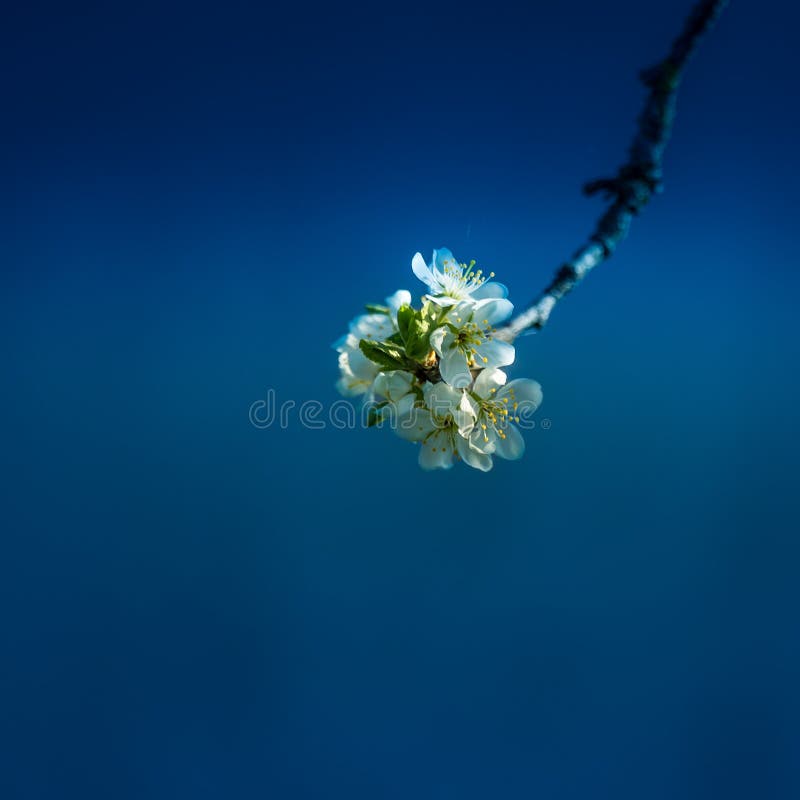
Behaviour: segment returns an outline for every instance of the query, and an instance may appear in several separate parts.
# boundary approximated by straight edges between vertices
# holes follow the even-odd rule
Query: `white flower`
[[[397,312],[402,305],[411,303],[411,293],[406,290],[399,290],[385,299],[389,313],[375,312],[359,315],[351,321],[348,332],[333,344],[333,348],[339,352],[340,379],[336,382],[336,387],[340,394],[350,397],[366,394],[379,371],[379,367],[364,356],[359,347],[359,342],[363,339],[382,341],[397,332]]]
[[[450,469],[457,459],[480,471],[492,470],[494,456],[513,460],[522,457],[526,446],[516,424],[540,405],[543,396],[538,382],[518,379],[507,384],[506,374],[500,368],[514,363],[515,347],[495,337],[497,328],[514,312],[504,285],[493,283],[471,264],[458,264],[448,249],[435,250],[429,267],[418,252],[411,263],[414,273],[430,288],[419,310],[411,307],[411,293],[401,289],[385,299],[385,305],[368,305],[365,312],[352,320],[347,333],[333,345],[339,354],[340,377],[336,388],[346,396],[363,395],[367,427],[389,425],[402,438],[419,444],[419,464],[425,470]]]
[[[402,370],[380,371],[372,382],[364,401],[366,406],[370,406],[370,416],[374,414],[377,421],[389,421],[394,427],[399,414],[408,415],[420,392],[419,384],[412,373]]]
[[[340,394],[346,397],[352,397],[364,394],[369,391],[379,371],[379,367],[364,356],[356,344],[355,348],[345,348],[340,352],[338,361],[340,372],[340,378],[336,383],[336,387]]]
[[[473,378],[471,370],[496,368],[512,364],[515,357],[514,347],[510,344],[493,338],[494,325],[502,322],[513,313],[513,306],[507,299],[487,299],[474,302],[466,301],[458,304],[447,316],[445,325],[434,330],[430,337],[431,346],[439,357],[439,370],[444,381],[457,388],[468,387]]]
[[[397,331],[397,312],[402,305],[411,304],[411,293],[406,290],[399,290],[386,298],[388,313],[380,312],[372,312],[355,317],[350,323],[348,332],[333,344],[333,348],[340,352],[347,348],[357,348],[359,340],[366,339],[377,341],[383,341]]]
[[[475,261],[468,264],[458,263],[449,249],[442,248],[434,251],[431,266],[427,265],[421,253],[416,253],[412,260],[412,269],[415,275],[430,288],[430,300],[442,306],[451,306],[460,301],[469,299],[476,300],[490,298],[503,298],[507,296],[506,286],[496,282],[489,282],[495,273],[484,276],[481,270],[474,270]]]
[[[395,404],[412,391],[412,387],[414,383],[414,377],[411,373],[401,370],[396,370],[388,372],[379,372],[373,382],[371,388],[372,394],[385,398],[390,403]]]
[[[520,415],[532,414],[541,403],[543,397],[540,383],[529,379],[518,379],[506,384],[507,376],[501,369],[484,369],[477,377],[469,393],[477,407],[477,421],[470,435],[470,444],[472,449],[490,456],[495,455],[508,460],[520,459],[525,452],[525,442],[514,422],[520,423]]]
[[[463,390],[457,390],[442,382],[435,384],[426,383],[423,387],[424,407],[414,401],[414,395],[409,395],[401,400],[396,407],[396,433],[407,441],[420,442],[419,465],[426,470],[451,468],[458,453],[468,464],[483,469],[486,462],[491,466],[491,458],[476,452],[473,459],[469,446],[469,437],[473,431],[476,419],[476,405]],[[462,453],[467,452],[467,459]]]

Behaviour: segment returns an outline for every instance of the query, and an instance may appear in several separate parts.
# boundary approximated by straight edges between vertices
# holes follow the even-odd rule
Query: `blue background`
[[[529,432],[526,459],[483,473],[421,473],[414,448],[383,431],[307,430],[296,421],[259,431],[248,422],[248,407],[274,387],[279,400],[334,402],[335,339],[363,303],[414,285],[410,257],[442,245],[495,271],[521,307],[589,233],[602,205],[579,195],[581,184],[620,165],[644,94],[635,74],[663,55],[691,3],[579,2],[568,3],[339,7],[95,5],[10,11],[0,36],[3,124],[0,133],[0,330],[2,334],[2,478],[0,796],[30,798],[793,798],[800,796],[798,457],[797,197],[796,5],[734,2],[689,66],[666,164],[666,191],[652,202],[616,255],[560,306],[543,334],[520,340],[513,375],[541,381],[550,429]]]

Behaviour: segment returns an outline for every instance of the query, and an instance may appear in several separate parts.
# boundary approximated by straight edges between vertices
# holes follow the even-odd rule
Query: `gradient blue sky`
[[[519,305],[531,298],[586,235],[602,206],[579,195],[582,182],[617,169],[644,96],[635,74],[663,54],[691,3],[568,3],[338,7],[174,4],[29,6],[8,12],[0,37],[3,119],[0,135],[0,328],[3,346],[3,507],[0,795],[10,798],[558,798],[796,798],[800,792],[798,524],[797,145],[797,5],[733,2],[688,69],[667,159],[665,192],[653,201],[617,254],[558,308],[544,333],[521,340],[514,375],[539,379],[551,428],[530,433],[526,458],[487,474],[418,472],[414,448],[378,431],[255,430],[247,407],[273,387],[281,400],[335,400],[332,342],[363,303],[414,285],[410,257],[443,245],[496,271]]]

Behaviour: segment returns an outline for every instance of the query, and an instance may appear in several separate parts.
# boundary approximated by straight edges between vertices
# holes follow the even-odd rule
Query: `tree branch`
[[[538,330],[544,326],[556,304],[578,284],[595,267],[610,257],[626,235],[632,219],[649,200],[652,194],[661,190],[663,153],[670,135],[674,117],[676,96],[683,71],[700,38],[713,25],[728,0],[701,0],[694,7],[686,21],[682,32],[673,43],[669,54],[663,61],[641,73],[641,79],[649,91],[644,108],[638,119],[638,129],[629,151],[629,159],[618,171],[615,177],[598,179],[587,183],[583,190],[586,195],[602,193],[611,203],[599,220],[588,241],[559,269],[551,282],[534,302],[497,332],[496,337],[511,341],[528,329]]]

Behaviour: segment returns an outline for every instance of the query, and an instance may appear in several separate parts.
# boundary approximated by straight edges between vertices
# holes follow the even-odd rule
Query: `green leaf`
[[[375,313],[387,315],[390,315],[390,309],[385,306],[374,304],[366,304],[365,309],[370,313]]]
[[[399,331],[404,341],[406,340],[409,327],[413,321],[417,318],[418,314],[410,305],[404,304],[398,310],[397,318]]]
[[[421,315],[422,317],[427,319],[434,323],[438,323],[443,316],[447,313],[448,309],[440,306],[429,300],[425,300],[423,303]]]
[[[417,361],[421,361],[427,356],[430,351],[430,334],[433,328],[432,323],[427,319],[417,316],[411,323],[408,329],[406,340],[406,351],[409,357]]]
[[[386,342],[379,342],[362,339],[358,344],[362,352],[367,358],[380,366],[383,370],[388,371],[401,369],[405,369],[407,365],[407,361],[405,352],[402,347],[392,343]]]

